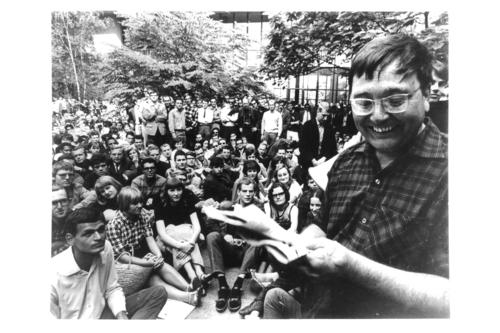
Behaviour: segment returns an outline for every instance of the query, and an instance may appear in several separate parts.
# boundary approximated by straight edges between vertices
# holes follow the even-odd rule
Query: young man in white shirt
[[[269,110],[264,113],[262,119],[261,132],[262,136],[260,140],[267,141],[270,146],[275,142],[277,138],[281,135],[283,123],[282,117],[280,113],[276,111],[276,105],[274,100],[269,100]]]
[[[52,277],[50,299],[50,310],[54,317],[61,319],[156,319],[167,300],[167,293],[162,286],[151,287],[125,297],[117,279],[111,244],[106,241],[104,219],[99,212],[89,207],[85,207],[71,212],[66,219],[66,241],[70,244],[69,248],[52,258]]]

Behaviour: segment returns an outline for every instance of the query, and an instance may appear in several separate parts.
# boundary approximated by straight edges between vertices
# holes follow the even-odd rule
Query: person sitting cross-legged
[[[156,319],[167,300],[168,295],[165,289],[160,286],[151,287],[125,297],[121,287],[118,282],[111,244],[106,240],[104,220],[99,211],[86,207],[70,213],[66,220],[66,240],[71,246],[51,259],[52,276],[50,298],[50,311],[55,318],[62,319]]]
[[[230,311],[234,312],[239,310],[241,306],[241,302],[242,286],[244,279],[249,277],[249,270],[256,267],[256,248],[251,246],[239,237],[231,226],[218,224],[211,224],[212,231],[207,236],[207,247],[212,269],[212,274],[217,278],[219,285],[218,298],[216,301],[216,311],[223,312],[229,306]],[[238,188],[238,201],[234,206],[234,210],[244,207],[254,204],[263,209],[261,205],[255,201],[255,195],[256,185],[254,181],[247,177],[243,177],[239,183]],[[225,276],[225,267],[236,263],[240,263],[239,275],[230,291]]]

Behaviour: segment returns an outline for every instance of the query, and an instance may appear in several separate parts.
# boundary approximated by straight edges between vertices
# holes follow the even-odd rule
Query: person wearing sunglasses
[[[320,223],[307,226],[291,243],[307,247],[309,253],[294,267],[308,277],[300,302],[282,288],[275,288],[267,292],[264,303],[264,318],[449,318],[448,190],[448,149],[447,138],[426,115],[429,109],[429,96],[432,79],[432,56],[428,49],[414,37],[398,34],[372,39],[353,58],[349,77],[350,99],[354,122],[365,140],[346,149],[337,158],[329,172],[324,202],[321,208],[323,217]]]

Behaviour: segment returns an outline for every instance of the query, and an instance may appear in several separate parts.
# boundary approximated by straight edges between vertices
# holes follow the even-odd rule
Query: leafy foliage
[[[163,95],[180,96],[188,91],[202,97],[241,92],[247,90],[258,93],[264,89],[254,73],[243,70],[242,61],[245,57],[245,49],[249,42],[247,36],[236,31],[228,30],[220,23],[209,18],[209,13],[181,12],[166,12],[162,13],[118,14],[123,20],[122,24],[125,28],[125,46],[110,53],[100,70],[100,80],[105,83],[107,98],[119,97],[125,98],[146,86],[156,87]]]
[[[271,26],[270,41],[265,50],[264,61],[261,70],[276,81],[293,76],[310,73],[324,63],[330,64],[334,63],[336,57],[343,55],[348,59],[360,49],[365,43],[379,35],[402,32],[413,34],[424,42],[434,53],[438,60],[447,63],[448,44],[447,13],[442,13],[438,20],[431,23],[434,25],[417,33],[416,28],[423,25],[428,14],[424,12],[288,12],[275,15],[270,19]]]
[[[99,12],[52,12],[52,88],[54,96],[64,96],[71,97],[81,100],[85,98],[93,98],[99,94],[92,79],[95,74],[95,64],[100,61],[94,50],[93,35],[101,29],[106,28],[110,21],[107,19],[101,19]]]

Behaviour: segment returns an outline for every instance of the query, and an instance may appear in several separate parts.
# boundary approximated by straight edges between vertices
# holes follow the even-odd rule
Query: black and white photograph
[[[450,277],[448,154],[449,11],[151,11],[131,10],[51,11],[51,58],[52,204],[50,276],[50,316],[59,319],[225,319],[242,320],[295,319],[450,319]]]

